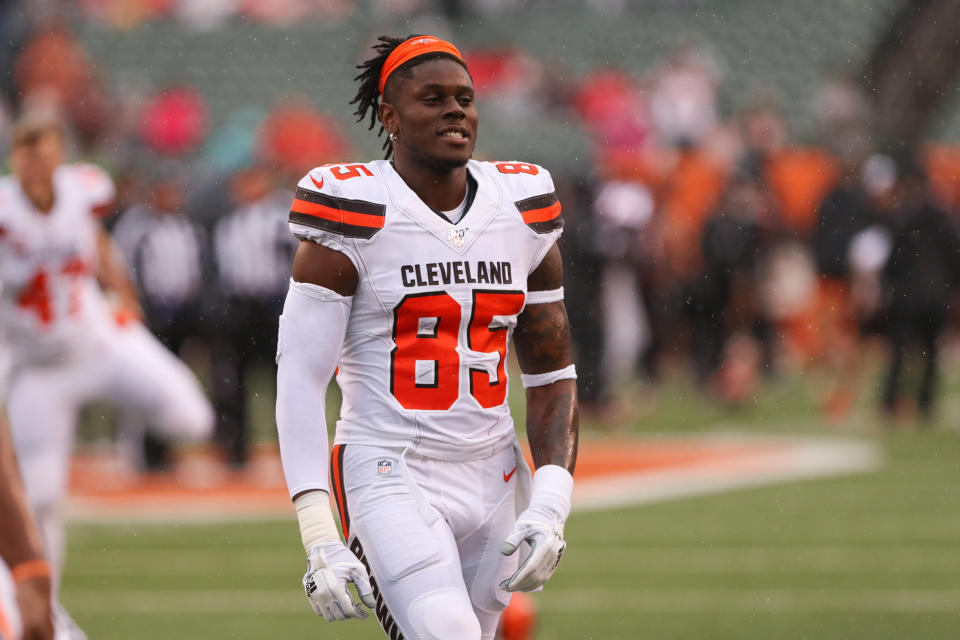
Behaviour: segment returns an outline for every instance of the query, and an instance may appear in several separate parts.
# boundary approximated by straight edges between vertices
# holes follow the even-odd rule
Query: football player
[[[64,133],[56,118],[28,114],[13,126],[9,162],[13,175],[0,177],[0,279],[5,284],[0,297],[0,322],[7,334],[13,364],[7,406],[11,430],[27,498],[37,520],[53,570],[54,596],[63,553],[63,527],[59,512],[66,489],[77,414],[84,404],[97,400],[142,411],[157,431],[167,436],[193,440],[207,439],[212,429],[213,411],[191,371],[168,351],[137,321],[137,297],[111,239],[95,216],[112,202],[114,187],[106,172],[94,165],[64,163]],[[69,617],[57,615],[58,633],[61,619],[69,627]]]
[[[537,591],[555,570],[565,545],[562,532],[570,507],[578,432],[575,378],[562,286],[562,261],[556,245],[563,224],[550,173],[538,165],[521,162],[478,162],[471,159],[479,128],[473,83],[461,54],[454,45],[429,35],[401,39],[381,37],[374,56],[360,66],[357,116],[387,133],[385,161],[321,166],[309,172],[299,183],[290,215],[291,230],[301,240],[279,329],[277,422],[285,478],[296,509],[309,566],[302,584],[315,611],[329,620],[367,616],[363,605],[372,608],[389,638],[491,640],[512,591]],[[532,477],[520,451],[507,400],[507,353],[512,336],[527,394],[527,431],[536,470]],[[324,419],[325,390],[336,368],[343,401],[327,477],[328,436]],[[327,496],[332,489],[346,543],[338,535]],[[348,583],[355,584],[360,602],[351,600]]]

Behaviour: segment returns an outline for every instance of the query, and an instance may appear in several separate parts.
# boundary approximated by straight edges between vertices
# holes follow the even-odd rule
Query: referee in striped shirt
[[[123,254],[138,287],[147,326],[167,348],[179,355],[185,343],[193,339],[202,339],[204,311],[201,305],[206,259],[206,232],[184,213],[184,187],[182,170],[172,163],[155,167],[151,175],[148,201],[130,208],[119,218],[112,231],[115,241]],[[148,470],[161,470],[170,463],[167,444],[160,436],[147,432],[141,415],[123,414],[120,419],[127,423],[121,433],[131,434],[130,448],[135,451],[142,446],[142,463]]]
[[[213,394],[218,413],[217,439],[225,449],[230,465],[241,467],[247,460],[248,426],[245,392],[250,373],[257,367],[274,367],[278,321],[288,286],[292,261],[298,243],[288,230],[287,217],[292,194],[275,188],[273,174],[264,166],[250,166],[237,171],[229,183],[235,208],[214,223],[212,246],[223,315],[218,330],[212,334],[213,370]]]

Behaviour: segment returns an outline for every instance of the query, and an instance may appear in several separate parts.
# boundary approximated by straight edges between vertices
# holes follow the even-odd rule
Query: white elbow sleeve
[[[329,491],[328,470],[329,447],[325,414],[325,397],[328,384],[336,368],[346,329],[353,299],[316,285],[291,281],[279,325],[277,352],[277,393],[276,418],[283,471],[291,497],[304,491],[315,489]]]
[[[521,374],[522,385],[526,388],[545,386],[564,379],[577,379],[575,364],[571,364],[564,368],[557,370],[540,374]]]

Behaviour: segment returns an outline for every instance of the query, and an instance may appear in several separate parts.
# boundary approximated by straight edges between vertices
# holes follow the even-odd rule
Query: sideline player
[[[76,418],[81,407],[95,400],[142,411],[160,434],[192,440],[208,439],[213,423],[213,411],[191,371],[168,351],[135,319],[136,295],[112,241],[95,215],[113,200],[113,183],[103,170],[91,164],[64,164],[64,133],[58,120],[46,116],[26,115],[13,126],[9,162],[13,175],[0,178],[0,279],[5,284],[0,299],[0,323],[6,331],[12,359],[12,374],[7,404],[13,440],[29,504],[38,523],[53,570],[53,592],[55,598],[64,548],[60,507],[66,491]],[[73,623],[57,612],[58,633]],[[112,308],[103,291],[117,298]]]
[[[44,557],[41,536],[30,514],[19,473],[2,401],[6,395],[7,361],[7,346],[0,331],[0,524],[0,587],[0,640],[52,640],[54,631],[51,598],[50,566]]]
[[[374,56],[360,66],[357,116],[388,132],[387,161],[317,167],[299,182],[290,217],[291,229],[301,240],[279,330],[277,423],[285,478],[296,508],[309,565],[303,583],[314,610],[329,620],[366,616],[363,606],[350,600],[345,583],[353,581],[364,604],[373,608],[388,638],[491,640],[512,591],[535,591],[553,574],[564,548],[563,527],[570,508],[578,430],[575,375],[562,288],[562,261],[556,245],[563,224],[551,177],[541,166],[518,162],[481,163],[471,160],[479,125],[472,79],[457,48],[429,35],[402,39],[381,37]],[[521,455],[507,401],[507,349],[512,335],[527,392],[527,430],[536,470],[532,480]],[[343,402],[330,464],[332,486],[347,546],[341,541],[329,509],[324,398],[336,366]]]

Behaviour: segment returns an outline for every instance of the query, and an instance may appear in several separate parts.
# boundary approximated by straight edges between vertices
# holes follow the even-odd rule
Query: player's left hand
[[[513,554],[522,542],[526,541],[532,548],[529,556],[512,576],[500,584],[501,588],[511,592],[516,591],[528,592],[538,589],[551,577],[558,565],[566,544],[563,538],[564,524],[559,513],[545,506],[533,504],[520,514],[513,529],[501,546],[501,553],[508,556]]]

